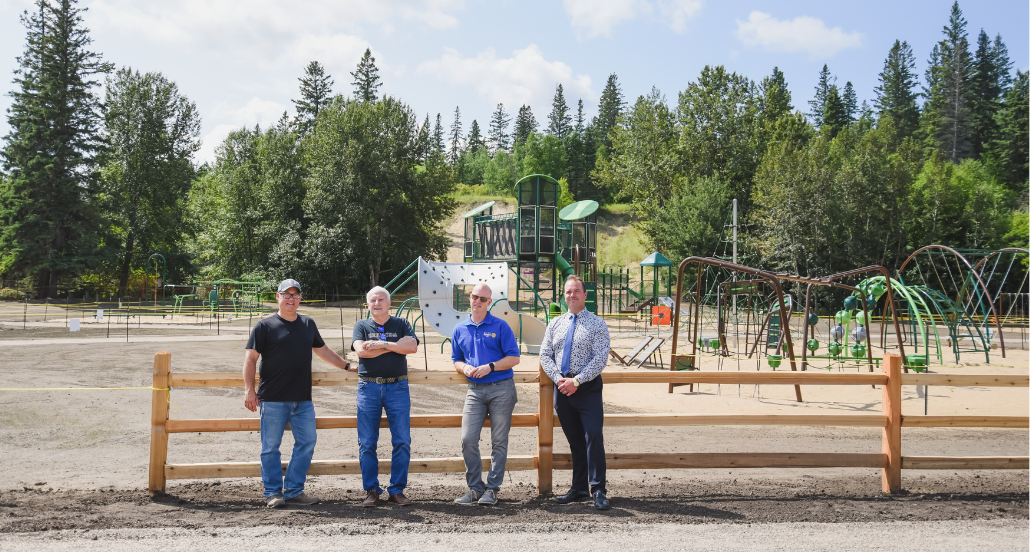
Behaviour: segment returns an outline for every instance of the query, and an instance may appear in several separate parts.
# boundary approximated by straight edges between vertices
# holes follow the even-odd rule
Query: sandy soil
[[[146,493],[150,400],[148,389],[102,391],[0,391],[0,532],[4,546],[41,544],[31,535],[79,535],[66,543],[86,543],[88,531],[122,531],[122,541],[143,528],[217,531],[269,527],[292,531],[308,527],[342,527],[346,534],[388,533],[399,527],[429,535],[462,530],[462,520],[500,532],[524,530],[534,534],[577,523],[611,522],[630,532],[638,524],[675,527],[687,524],[877,523],[887,521],[927,522],[1002,523],[980,527],[987,534],[1026,535],[1029,481],[1027,471],[904,471],[901,496],[882,495],[877,469],[777,470],[632,470],[608,472],[613,509],[601,514],[584,504],[561,507],[535,493],[535,472],[509,472],[497,508],[459,508],[449,502],[464,491],[461,474],[411,475],[408,493],[419,504],[411,509],[382,508],[371,511],[358,507],[361,486],[358,476],[312,477],[307,490],[325,499],[322,504],[305,510],[265,511],[257,479],[170,482],[167,495],[151,499]],[[61,327],[6,328],[0,335],[1,387],[149,387],[154,352],[171,351],[173,371],[210,372],[239,370],[247,330],[236,326],[216,337],[211,332],[153,325],[130,332],[129,342],[84,332],[72,341]],[[604,391],[607,412],[843,413],[880,411],[881,390],[861,387],[803,387],[805,403],[795,402],[792,387],[701,385],[692,394],[683,386],[670,395],[662,384],[610,385]],[[879,429],[761,427],[608,428],[605,437],[608,452],[791,452],[879,452]],[[1027,430],[906,429],[902,452],[913,455],[1026,455],[1030,442]],[[1030,405],[1026,389],[931,388],[929,397],[906,387],[902,412],[940,414],[972,413],[1026,416]],[[259,437],[252,433],[173,434],[170,441],[169,463],[256,461]],[[243,408],[240,388],[175,389],[172,418],[222,418],[254,416]],[[413,386],[414,413],[459,412],[465,390],[459,386]],[[414,429],[413,457],[459,456],[459,429]],[[315,459],[356,458],[355,430],[322,431]],[[354,413],[353,387],[315,388],[315,404],[319,415],[345,415]],[[969,355],[965,365],[940,370],[964,373],[1027,373],[1027,351],[1010,351],[1008,357],[982,367]],[[448,370],[450,356],[440,354],[440,338],[430,336],[428,346],[410,359],[411,369]],[[534,454],[535,428],[517,428],[512,431],[510,454]],[[331,346],[340,347],[339,314],[322,313],[320,323]],[[535,385],[520,385],[517,412],[537,411]],[[614,332],[616,349],[629,349],[638,339],[628,327]],[[570,472],[556,471],[555,490],[567,489]],[[568,452],[562,435],[555,433],[556,452]],[[718,358],[710,357],[702,368],[720,370]],[[723,361],[721,370],[737,370],[736,361]],[[523,370],[536,365],[534,357],[525,357]],[[611,366],[609,370],[658,369]]]

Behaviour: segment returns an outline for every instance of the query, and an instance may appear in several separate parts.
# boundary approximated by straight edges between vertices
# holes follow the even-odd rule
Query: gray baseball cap
[[[301,292],[301,285],[296,280],[292,279],[286,279],[279,283],[277,292],[281,293],[287,290],[292,287],[297,288],[298,292]]]

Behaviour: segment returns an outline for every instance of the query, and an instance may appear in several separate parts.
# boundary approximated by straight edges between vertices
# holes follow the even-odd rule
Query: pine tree
[[[971,66],[965,20],[956,1],[952,6],[948,24],[943,29],[944,38],[934,47],[926,74],[927,87],[924,91],[926,99],[921,127],[929,145],[941,151],[948,160],[957,163],[970,155],[970,134],[971,126],[969,105]]]
[[[793,108],[791,101],[791,95],[788,89],[783,72],[774,66],[772,74],[764,78],[759,86],[761,97],[761,113],[765,122],[773,123],[783,115],[791,112]]]
[[[918,83],[918,78],[915,72],[915,58],[910,45],[906,42],[896,40],[889,53],[879,77],[880,84],[875,88],[876,98],[874,102],[879,117],[889,116],[893,121],[899,138],[911,136],[919,127],[919,111],[914,90]]]
[[[843,99],[839,93],[836,85],[831,85],[827,93],[824,105],[824,110],[822,116],[822,123],[820,130],[831,138],[835,137],[849,122],[845,104]]]
[[[450,145],[448,153],[449,160],[452,168],[456,166],[461,155],[462,151],[462,124],[460,118],[460,108],[456,106],[454,114],[454,120],[451,126],[450,133]]]
[[[981,30],[973,62],[970,83],[971,146],[973,155],[978,158],[985,152],[989,145],[995,138],[998,130],[997,115],[1001,105],[1002,97],[1011,80],[1010,74],[1011,64],[1006,47],[998,35],[992,44],[985,31]]]
[[[481,148],[485,147],[485,143],[481,134],[480,126],[478,124],[477,120],[473,119],[467,141],[467,151],[471,153],[477,152]]]
[[[815,89],[815,94],[813,99],[808,102],[811,109],[810,115],[814,124],[817,128],[822,126],[823,122],[823,115],[825,111],[830,87],[836,82],[836,77],[831,75],[825,63],[819,74],[819,81]]]
[[[514,142],[517,146],[525,144],[527,139],[531,133],[536,132],[538,128],[538,123],[535,118],[530,107],[524,104],[519,110],[515,120],[514,133]]]
[[[443,156],[446,150],[444,131],[442,124],[442,119],[441,114],[438,113],[433,131],[433,138],[432,145],[433,153]]]
[[[841,95],[841,99],[843,104],[846,117],[847,125],[856,120],[856,115],[858,112],[858,106],[857,95],[851,82],[847,81]]]
[[[566,178],[570,193],[576,200],[585,199],[589,181],[589,170],[593,167],[588,166],[587,154],[590,149],[587,144],[584,108],[582,99],[578,99],[575,126],[566,140],[566,153],[567,159]]]
[[[496,108],[492,115],[489,129],[488,140],[493,154],[503,151],[505,152],[509,151],[510,145],[510,136],[508,133],[508,128],[511,118],[505,110],[503,103],[498,103]]]
[[[418,157],[422,163],[426,163],[432,155],[433,147],[432,130],[428,113],[427,113],[423,123],[419,130],[419,143],[421,150]]]
[[[375,103],[378,98],[378,90],[382,85],[375,62],[375,58],[371,54],[370,48],[367,48],[361,59],[355,71],[350,73],[354,79],[352,83],[354,87],[355,98],[363,102]]]
[[[572,121],[564,95],[562,86],[559,82],[552,104],[552,110],[548,117],[549,123],[548,128],[548,132],[559,139],[563,139],[569,134]]]
[[[612,145],[609,134],[618,123],[619,117],[626,106],[616,73],[612,73],[608,78],[606,85],[601,95],[598,107],[598,114],[594,119],[593,125],[596,129],[596,133],[607,150],[611,152]]]
[[[8,110],[9,133],[1,155],[7,177],[0,192],[0,277],[14,278],[31,277],[37,284],[40,295],[55,297],[59,281],[98,264],[101,224],[93,202],[97,177],[96,156],[103,142],[99,133],[101,105],[93,90],[98,85],[97,76],[111,71],[113,66],[102,61],[100,55],[87,49],[92,42],[83,24],[82,9],[77,8],[72,0],[37,0],[38,10],[22,15],[22,21],[27,30],[26,49],[19,59],[14,81],[18,88],[11,93],[13,100]]]
[[[1021,195],[1021,201],[1025,206],[1030,165],[1030,112],[1030,73],[1017,71],[1014,83],[1006,92],[998,116],[999,129],[988,153],[999,165],[1001,175],[1009,189]]]
[[[579,98],[577,106],[577,114],[575,120],[575,131],[582,134],[585,129],[585,122],[584,107],[583,100]]]
[[[332,96],[332,87],[334,83],[330,75],[326,74],[323,66],[317,61],[311,61],[305,69],[305,75],[299,79],[300,83],[300,100],[292,100],[296,108],[298,127],[302,136],[308,133],[313,126],[318,114],[329,102]]]

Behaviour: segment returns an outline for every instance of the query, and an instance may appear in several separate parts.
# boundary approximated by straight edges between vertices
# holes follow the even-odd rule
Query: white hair
[[[386,295],[388,300],[392,297],[388,290],[387,290],[381,286],[375,286],[367,292],[366,297],[366,301],[369,301],[372,296],[376,295],[381,293]]]

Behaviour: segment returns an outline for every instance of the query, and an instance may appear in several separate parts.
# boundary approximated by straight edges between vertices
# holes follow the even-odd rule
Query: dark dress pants
[[[602,397],[603,380],[599,376],[589,382],[581,384],[573,395],[567,396],[556,390],[555,408],[563,430],[570,446],[573,466],[572,490],[593,493],[598,490],[606,492],[606,463],[603,439],[603,425],[604,417]]]

